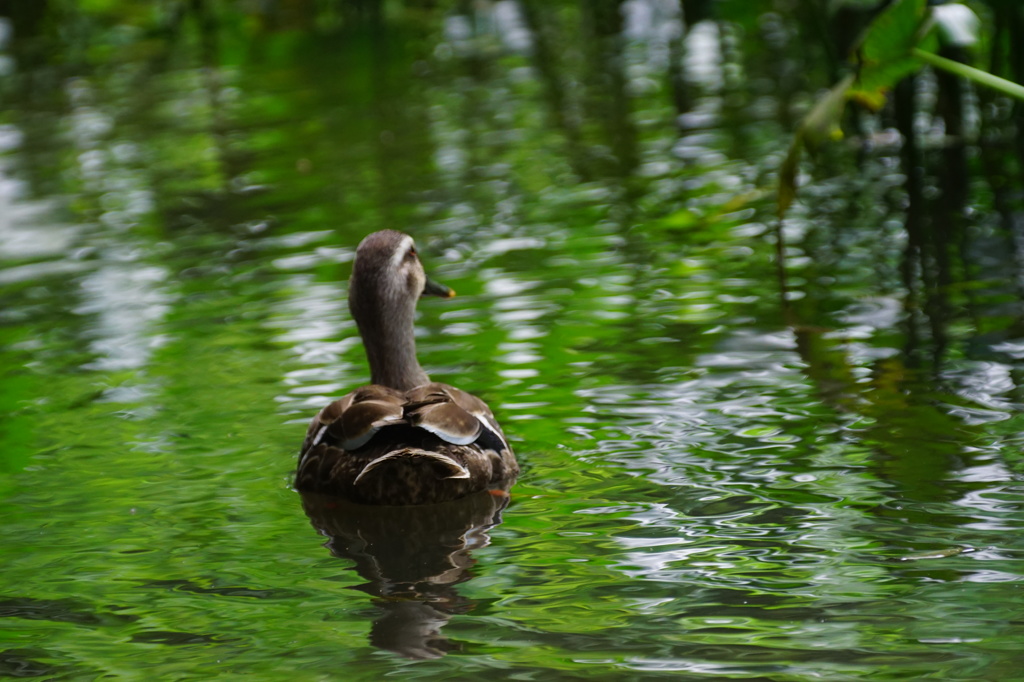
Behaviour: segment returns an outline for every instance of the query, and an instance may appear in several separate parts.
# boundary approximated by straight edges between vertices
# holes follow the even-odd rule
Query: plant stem
[[[914,47],[912,51],[913,56],[937,68],[942,69],[975,82],[992,88],[1002,93],[1019,99],[1024,100],[1024,86],[956,61],[950,60]]]

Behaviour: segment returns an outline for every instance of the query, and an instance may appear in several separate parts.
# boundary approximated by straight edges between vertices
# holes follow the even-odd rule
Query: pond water
[[[205,679],[248,675],[257,679],[475,679],[489,673],[508,679],[1020,679],[1024,602],[1024,387],[1020,177],[1003,171],[1005,106],[973,102],[966,125],[976,132],[957,157],[926,107],[942,84],[925,75],[911,87],[922,172],[904,173],[898,119],[862,120],[864,135],[836,146],[807,181],[778,241],[771,184],[795,121],[827,79],[798,22],[757,1],[729,16],[690,22],[683,37],[676,2],[637,1],[574,5],[505,2],[402,6],[268,3],[266,15],[211,4],[29,3],[0,19],[0,519],[0,677]],[[485,397],[499,417],[524,469],[509,498],[489,494],[432,508],[365,510],[292,491],[291,475],[307,421],[322,405],[369,379],[361,345],[346,307],[346,282],[356,243],[371,231],[392,227],[413,233],[429,273],[460,295],[420,302],[419,357],[433,377]]]

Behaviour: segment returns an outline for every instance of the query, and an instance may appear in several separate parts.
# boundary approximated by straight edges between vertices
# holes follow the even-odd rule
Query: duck
[[[349,309],[361,335],[372,381],[324,407],[310,422],[300,451],[294,484],[297,491],[324,494],[360,504],[401,506],[442,503],[489,489],[501,495],[520,472],[516,458],[491,409],[483,400],[456,387],[432,381],[417,359],[414,329],[416,305],[421,296],[454,297],[455,291],[427,277],[411,236],[397,230],[382,230],[366,236],[357,247],[348,292]]]

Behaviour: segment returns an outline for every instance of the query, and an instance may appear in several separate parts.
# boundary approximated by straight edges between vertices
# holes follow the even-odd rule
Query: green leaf
[[[812,150],[829,140],[834,140],[842,137],[840,123],[848,94],[849,89],[855,78],[851,75],[844,78],[823,95],[815,104],[802,121],[799,133],[803,139],[804,143]]]
[[[920,68],[920,64],[911,55],[911,50],[917,47],[927,27],[928,14],[926,0],[897,0],[872,22],[854,56],[859,66],[855,85],[849,95],[873,109],[879,108],[885,102],[885,93],[904,77]]]
[[[866,32],[861,43],[856,52],[862,70],[892,62],[905,57],[918,41],[918,33],[927,15],[926,0],[897,0],[873,21]]]

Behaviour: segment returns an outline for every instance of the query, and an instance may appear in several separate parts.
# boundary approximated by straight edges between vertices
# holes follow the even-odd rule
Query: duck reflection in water
[[[385,229],[367,236],[358,246],[349,287],[349,306],[364,343],[372,382],[325,406],[312,420],[300,453],[295,482],[314,527],[330,538],[326,546],[337,556],[351,558],[367,583],[359,588],[374,596],[381,615],[373,622],[371,644],[411,658],[436,658],[452,647],[439,632],[452,615],[469,611],[473,603],[457,594],[456,586],[470,578],[471,550],[489,544],[488,530],[500,522],[510,488],[519,470],[514,453],[489,407],[480,399],[455,387],[431,381],[416,357],[414,323],[417,301],[426,294],[451,299],[454,291],[427,278],[411,236]]]
[[[470,570],[475,562],[470,551],[490,544],[489,530],[501,523],[501,515],[509,500],[508,486],[441,503],[417,506],[367,506],[315,493],[302,493],[303,507],[313,526],[329,539],[325,545],[333,555],[354,560],[356,571],[368,582],[355,588],[374,596],[379,613],[371,626],[370,641],[372,645],[414,659],[437,658],[458,647],[441,634],[441,630],[453,615],[470,612],[475,604],[458,593],[456,586],[472,578]]]

